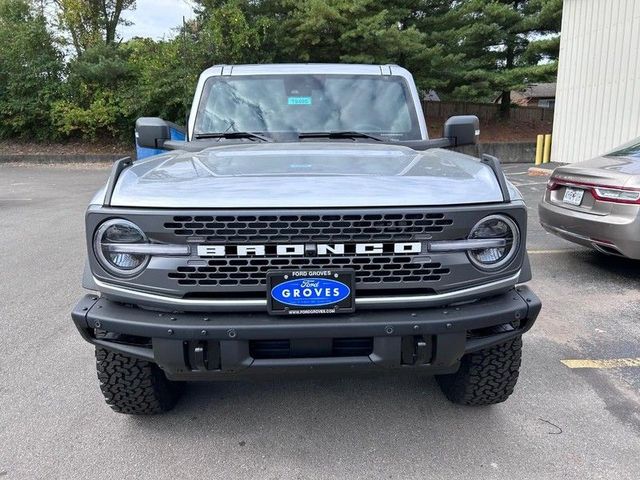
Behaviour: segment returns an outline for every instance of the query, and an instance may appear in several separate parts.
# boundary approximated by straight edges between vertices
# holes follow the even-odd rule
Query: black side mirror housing
[[[477,144],[479,140],[480,128],[480,123],[478,117],[473,115],[465,115],[463,116],[455,116],[451,117],[445,122],[443,136],[449,139],[452,147]]]
[[[137,145],[141,147],[156,149],[161,149],[163,146],[165,141],[171,139],[171,123],[157,117],[141,117],[136,120],[135,129],[135,133]]]

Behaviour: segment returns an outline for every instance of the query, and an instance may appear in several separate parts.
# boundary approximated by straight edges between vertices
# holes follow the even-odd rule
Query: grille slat
[[[353,268],[356,273],[356,283],[378,283],[382,285],[391,283],[406,282],[436,282],[441,280],[442,276],[449,274],[451,269],[441,267],[441,263],[418,263],[405,256],[400,257],[390,256],[386,257],[389,263],[372,263],[375,258],[356,256],[338,256],[334,257],[317,257],[313,258],[285,257],[261,258],[254,257],[208,260],[207,266],[195,267],[181,267],[178,272],[170,272],[168,277],[176,280],[179,285],[194,285],[193,281],[202,285],[248,285],[247,280],[256,285],[266,286],[266,272],[270,270],[281,270],[310,267],[315,268]]]
[[[237,243],[245,241],[255,241],[258,235],[263,243],[284,243],[294,241],[312,242],[333,241],[400,241],[416,238],[421,234],[429,234],[441,232],[448,226],[453,225],[453,220],[440,213],[414,213],[410,214],[352,215],[333,215],[301,216],[293,215],[249,217],[245,216],[194,216],[176,216],[170,221],[164,223],[164,228],[179,236],[203,235],[206,242],[220,242]]]

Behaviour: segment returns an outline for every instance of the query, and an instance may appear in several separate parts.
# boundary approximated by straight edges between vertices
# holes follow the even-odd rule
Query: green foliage
[[[251,20],[245,13],[240,2],[227,2],[212,11],[203,19],[202,26],[198,40],[198,45],[201,49],[204,58],[215,63],[224,63],[229,64],[246,62],[251,57],[253,52],[259,51],[260,45],[260,35],[258,30],[251,24]]]
[[[288,59],[298,61],[328,62],[387,63],[401,63],[406,65],[415,62],[424,53],[426,36],[414,27],[407,25],[412,13],[411,9],[402,6],[407,2],[397,1],[380,2],[376,0],[310,0],[303,2],[289,0],[282,3],[291,9],[290,14],[281,24],[280,36],[283,56]]]
[[[130,140],[135,119],[140,116],[159,116],[182,124],[200,72],[211,65],[224,63],[313,62],[396,63],[411,70],[420,90],[436,89],[442,98],[473,100],[493,100],[498,94],[508,99],[509,92],[533,82],[552,80],[556,75],[562,0],[197,0],[197,18],[186,23],[175,38],[158,41],[137,38],[124,42],[118,40],[117,27],[123,24],[122,12],[135,6],[135,0],[54,0],[57,10],[54,30],[29,0],[0,0],[0,44],[12,46],[0,50],[0,137],[18,136],[43,138],[76,137],[95,139],[107,136]],[[65,38],[73,47],[76,56],[64,58],[58,45]],[[60,40],[50,31],[60,32]]]
[[[181,37],[173,41],[164,41],[156,42],[150,39],[135,39],[122,46],[129,52],[128,60],[135,73],[136,83],[130,86],[135,93],[131,113],[132,117],[147,116],[158,116],[182,124],[186,114],[186,109],[190,105],[196,85],[198,76],[203,68],[193,60],[191,40]]]
[[[51,104],[59,95],[63,71],[62,55],[55,46],[53,36],[47,31],[45,18],[32,12],[25,0],[0,0],[0,47],[0,137],[25,137],[43,139],[54,136],[49,124]]]
[[[461,40],[456,49],[463,54],[465,69],[452,93],[454,97],[490,98],[498,93],[502,95],[503,112],[508,114],[510,91],[523,88],[530,83],[554,80],[557,69],[558,38],[555,34],[559,29],[562,4],[560,0],[467,0],[454,7],[459,23],[458,32]]]
[[[107,134],[115,137],[120,133],[117,127],[120,123],[122,107],[110,91],[98,92],[87,105],[83,106],[68,100],[61,100],[53,103],[52,115],[53,123],[59,132],[67,136],[81,136],[85,139],[94,140]]]
[[[65,98],[53,103],[52,120],[59,132],[65,135],[77,135],[90,139],[96,139],[99,135],[108,134],[114,136],[121,132],[123,136],[130,135],[131,122],[137,106],[135,86],[138,73],[129,60],[130,54],[128,49],[102,43],[86,50],[83,55],[71,61],[69,65],[69,72],[65,87]]]
[[[118,26],[126,23],[121,16],[122,12],[135,7],[135,0],[53,0],[58,8],[57,18],[59,25],[70,37],[77,54],[80,55],[86,50],[104,43],[108,45],[116,42],[117,38],[116,30]]]

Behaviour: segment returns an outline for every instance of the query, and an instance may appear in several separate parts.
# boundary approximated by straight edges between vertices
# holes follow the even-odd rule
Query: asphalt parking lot
[[[570,368],[562,361],[640,358],[640,263],[597,254],[544,233],[537,221],[537,202],[543,191],[546,178],[526,176],[526,166],[508,165],[504,168],[528,201],[530,216],[528,244],[535,279],[529,284],[544,302],[537,325],[525,337],[523,367],[515,394],[504,404],[483,408],[460,407],[448,403],[432,378],[394,376],[300,380],[274,379],[251,383],[236,382],[192,384],[175,410],[163,416],[136,418],[112,413],[99,394],[92,349],[76,332],[68,313],[83,292],[80,282],[85,253],[83,215],[87,202],[109,174],[107,166],[0,166],[0,479],[47,478],[201,478],[320,479],[398,478],[638,479],[640,468],[640,367],[598,368]]]

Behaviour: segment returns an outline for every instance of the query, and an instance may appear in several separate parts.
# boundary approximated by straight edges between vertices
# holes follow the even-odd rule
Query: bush
[[[52,123],[59,134],[91,140],[106,136],[121,137],[130,136],[133,124],[136,100],[137,74],[129,63],[127,50],[111,45],[100,44],[86,51],[82,56],[70,62],[64,97],[53,103],[51,114]]]
[[[60,95],[64,67],[62,53],[56,48],[54,39],[47,29],[44,17],[31,12],[29,5],[23,0],[0,0],[0,45],[4,46],[0,50],[0,137],[26,137],[42,140],[55,137],[56,133],[50,126],[51,103]]]
[[[108,134],[115,137],[121,134],[119,130],[120,110],[119,105],[115,103],[110,92],[100,92],[86,108],[65,100],[55,102],[52,107],[52,121],[57,131],[68,137],[73,136],[79,136],[88,140],[95,140]]]

